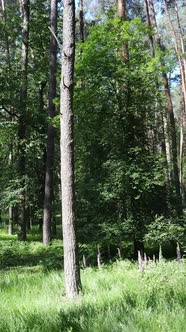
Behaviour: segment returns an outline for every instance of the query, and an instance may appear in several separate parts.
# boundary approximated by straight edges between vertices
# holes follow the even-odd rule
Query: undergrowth
[[[138,270],[137,265],[127,261],[118,261],[111,265],[104,266],[100,269],[91,268],[81,271],[83,288],[83,292],[75,302],[68,304],[64,296],[63,275],[62,270],[46,270],[43,265],[18,267],[0,272],[0,332],[22,332],[26,331],[55,332],[110,332],[121,331],[140,332],[145,331],[158,332],[181,332],[185,330],[186,322],[186,265],[183,261],[180,265],[176,261],[168,262],[163,261],[155,267],[152,262],[142,275]]]

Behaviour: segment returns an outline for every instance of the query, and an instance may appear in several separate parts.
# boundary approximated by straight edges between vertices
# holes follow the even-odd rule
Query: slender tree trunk
[[[22,76],[22,80],[20,92],[20,112],[19,121],[18,136],[19,140],[18,149],[19,156],[18,165],[18,172],[21,181],[21,185],[23,189],[21,197],[21,202],[19,206],[19,210],[20,214],[19,219],[19,226],[18,239],[22,241],[26,241],[26,231],[25,208],[25,175],[26,177],[25,168],[25,148],[26,132],[27,110],[27,80],[28,58],[28,53],[29,31],[29,12],[30,0],[21,0],[21,6],[23,19],[22,36],[22,51],[21,56]]]
[[[183,154],[184,150],[184,117],[182,113],[180,121],[180,152],[179,150],[180,158],[180,172],[179,177],[180,181],[181,191],[182,198],[184,201],[184,180],[183,173],[184,153]]]
[[[170,172],[171,168],[171,153],[170,148],[169,131],[167,118],[167,114],[165,113],[166,114],[162,114],[162,127],[163,133],[162,146],[162,151],[165,157],[165,167],[164,169],[166,181],[165,187],[166,189],[166,199],[167,213],[170,214],[171,210],[171,196],[172,192],[171,187],[171,176]]]
[[[42,152],[42,161],[37,164],[36,165],[36,173],[38,169],[40,170],[39,183],[38,182],[39,186],[38,200],[38,204],[40,211],[43,211],[44,203],[45,180],[46,167],[46,148],[44,148]],[[48,81],[42,81],[40,87],[39,86],[38,97],[38,112],[41,114],[45,114],[45,108],[44,101],[45,93],[45,89],[47,82]],[[39,226],[39,230],[42,234],[43,230],[43,216],[42,214],[39,218],[38,222]],[[44,135],[46,134],[46,128],[44,124],[41,129],[41,134]],[[34,215],[34,211],[32,211],[33,217]]]
[[[43,244],[48,245],[51,240],[51,227],[52,211],[53,189],[53,171],[54,149],[54,129],[53,125],[49,122],[48,127],[47,145],[46,164],[45,184],[44,203],[43,228]],[[55,105],[53,101],[56,96],[56,73],[57,51],[57,42],[55,37],[57,32],[57,0],[51,0],[51,26],[50,49],[50,67],[49,90],[49,109],[48,114],[51,119],[55,116]]]
[[[4,34],[5,33],[6,49],[6,53],[8,68],[8,74],[10,77],[11,69],[10,52],[9,38],[6,27],[7,21],[7,15],[6,6],[6,2],[5,0],[1,0],[1,4],[2,8],[3,18],[5,25],[5,30]]]
[[[83,4],[83,0],[80,0],[79,3],[79,19],[80,35],[80,39],[83,43],[85,39],[84,36],[84,17]]]
[[[8,234],[11,235],[13,234],[13,207],[11,206],[10,205],[8,210],[9,212],[9,219],[8,230]],[[13,163],[13,146],[12,141],[9,148],[9,166],[11,171],[12,171]]]
[[[11,70],[10,51],[9,38],[6,27],[7,21],[6,0],[1,0],[1,4],[3,16],[3,18],[5,25],[5,32],[6,50],[6,55],[8,68],[8,72],[7,74],[9,80],[11,74]],[[11,205],[8,210],[9,217],[8,234],[11,235],[13,234],[13,208]],[[12,139],[10,145],[9,159],[9,163],[10,169],[12,169],[13,157],[13,146]],[[13,116],[11,114],[11,108],[10,111],[10,115],[11,121],[13,120]],[[11,99],[11,96],[8,97]]]
[[[176,193],[176,204],[175,208],[179,217],[180,216],[182,215],[182,201],[180,189],[179,173],[177,157],[177,147],[176,130],[174,114],[172,101],[169,83],[167,75],[165,72],[162,72],[162,79],[164,87],[165,94],[166,100],[166,111],[169,121],[169,129],[171,144],[172,161],[173,167],[173,185],[175,189]],[[163,50],[160,38],[158,32],[153,0],[149,0],[151,14],[152,22],[155,32],[155,40],[157,45],[159,49],[163,51]],[[162,61],[162,65],[164,66],[165,65],[164,61]]]
[[[9,210],[9,218],[8,231],[8,235],[13,235],[13,209],[10,205]]]
[[[149,27],[151,27],[151,22],[150,18],[149,7],[148,0],[144,0],[144,7],[146,18],[146,22]],[[152,56],[156,55],[154,53],[154,49],[153,36],[151,35],[149,35],[149,42],[152,53]]]
[[[80,278],[80,274],[78,254],[78,247],[76,233],[75,204],[74,179],[74,154],[73,131],[73,90],[74,68],[75,42],[75,0],[64,0],[63,21],[63,38],[62,61],[61,88],[60,122],[61,144],[61,175],[62,197],[62,214],[63,234],[64,256],[64,264],[65,284],[66,294],[67,298],[74,298],[79,292],[81,287]]]

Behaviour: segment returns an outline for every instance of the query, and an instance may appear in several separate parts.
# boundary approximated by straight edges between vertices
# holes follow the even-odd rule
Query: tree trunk
[[[61,175],[62,197],[62,214],[63,234],[64,256],[64,264],[65,284],[66,294],[67,298],[72,298],[78,295],[81,287],[80,278],[80,274],[78,254],[78,249],[76,233],[75,206],[74,177],[74,154],[73,131],[73,90],[74,68],[75,42],[75,0],[64,0],[63,21],[63,39],[62,62],[61,87],[60,123],[61,145]]]
[[[171,160],[170,153],[169,134],[168,136],[169,130],[167,118],[167,113],[166,113],[161,117],[160,124],[161,122],[162,132],[161,147],[160,154],[162,151],[165,157],[165,167],[166,187],[166,202],[167,212],[169,215],[170,209],[171,211],[170,204],[171,189],[170,184],[170,164]],[[148,0],[144,0],[144,7],[146,18],[146,22],[149,27],[152,27]],[[152,56],[155,57],[155,49],[154,40],[152,35],[150,35],[149,38],[149,43],[151,50]],[[153,13],[152,18],[153,23],[155,30],[156,28],[155,13]],[[156,30],[156,37],[158,40],[158,35]],[[155,8],[153,7],[152,9],[152,3],[151,5],[151,11]],[[159,46],[160,40],[157,41],[157,42]],[[159,88],[158,83],[157,84],[157,88]]]
[[[171,145],[172,162],[173,166],[173,187],[175,188],[176,196],[176,204],[175,208],[178,216],[182,216],[182,201],[180,188],[179,173],[177,157],[177,145],[176,130],[174,114],[172,101],[169,83],[166,72],[162,72],[162,79],[164,87],[165,94],[166,100],[166,113],[168,117],[169,121],[169,130]],[[151,15],[152,19],[152,23],[155,31],[155,40],[158,47],[162,52],[164,50],[163,49],[160,38],[158,32],[153,0],[149,0],[150,6]],[[162,66],[166,66],[163,60],[162,61]]]
[[[170,215],[171,211],[171,192],[172,194],[171,187],[171,176],[170,172],[171,168],[171,159],[170,146],[170,142],[168,134],[169,132],[167,120],[167,114],[165,113],[166,114],[162,114],[162,152],[165,157],[165,161],[164,166],[165,164],[164,171],[164,172],[166,180],[165,186],[166,192],[166,200],[167,214]]]
[[[6,50],[6,55],[8,67],[7,79],[9,79],[11,74],[11,66],[10,51],[9,38],[6,27],[7,21],[6,0],[1,0],[1,4],[2,8],[3,18],[5,25],[5,32]],[[8,230],[8,234],[11,235],[13,234],[13,207],[11,206],[10,205],[8,211],[9,219]],[[12,140],[11,138],[9,157],[9,165],[11,170],[12,170],[13,156],[13,145]],[[11,108],[10,110],[10,120],[13,121],[13,115],[11,115]],[[11,95],[9,95],[10,100],[11,99]]]
[[[118,0],[118,17],[123,18],[121,19],[126,20],[126,0]]]
[[[168,1],[164,0],[164,5],[166,13],[167,13],[169,24],[174,42],[174,46],[175,50],[178,60],[180,71],[182,89],[183,103],[183,109],[180,121],[180,172],[179,176],[180,184],[180,188],[181,192],[182,200],[184,200],[184,182],[183,171],[184,151],[184,130],[185,126],[186,106],[186,59],[185,57],[186,55],[184,39],[184,33],[181,24],[178,10],[177,1],[175,0],[173,2],[175,6],[175,16],[178,29],[178,31],[175,30],[173,22],[170,13],[168,9],[167,2]]]
[[[127,17],[127,11],[126,4],[126,0],[118,0],[118,16],[119,18],[120,16],[121,20],[126,21]],[[122,54],[124,61],[125,62],[127,63],[129,59],[128,46],[128,42],[126,41],[123,42],[122,50]]]
[[[83,4],[83,0],[80,0],[79,3],[79,20],[80,34],[80,38],[81,42],[84,42],[85,38],[84,40],[84,17]]]
[[[21,56],[22,78],[20,93],[20,112],[19,121],[18,136],[19,140],[18,149],[19,158],[18,163],[18,173],[21,181],[21,185],[23,189],[21,197],[21,201],[19,207],[20,214],[19,219],[19,226],[18,239],[22,241],[26,241],[26,231],[25,208],[25,151],[26,130],[27,112],[27,79],[28,57],[28,53],[29,31],[29,12],[30,0],[21,0],[21,5],[23,18],[22,37],[22,51]]]
[[[146,18],[146,22],[149,27],[151,27],[151,23],[149,9],[148,0],[144,0],[144,7]],[[152,35],[149,35],[149,42],[152,53],[152,56],[156,55],[154,53],[153,37]]]
[[[13,207],[11,206],[9,206],[9,218],[8,231],[8,235],[13,235]],[[12,141],[9,148],[10,149],[9,154],[9,165],[12,172],[13,156],[13,146]]]
[[[44,203],[43,228],[43,244],[48,245],[51,240],[51,225],[52,211],[53,189],[53,170],[54,148],[54,129],[53,125],[49,122],[48,127],[47,145],[46,164],[45,182]],[[49,90],[49,107],[48,116],[52,119],[55,115],[55,105],[53,101],[56,96],[56,72],[57,50],[57,43],[56,39],[57,27],[57,0],[51,0],[51,26],[50,49],[50,67]]]
[[[13,209],[10,205],[9,210],[9,218],[8,231],[8,235],[13,235]]]

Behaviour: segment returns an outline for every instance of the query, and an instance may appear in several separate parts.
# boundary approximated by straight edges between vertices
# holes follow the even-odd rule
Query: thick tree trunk
[[[118,16],[119,18],[120,16],[121,20],[126,21],[127,19],[127,15],[126,0],[118,0]],[[122,54],[124,61],[125,62],[127,63],[129,59],[128,46],[128,42],[126,41],[124,42],[123,43],[122,50]]]
[[[52,211],[53,189],[53,171],[54,149],[54,129],[53,125],[49,122],[48,127],[47,145],[46,164],[45,184],[44,203],[43,228],[43,244],[48,245],[51,240],[51,227]],[[50,68],[49,91],[49,109],[48,114],[51,119],[55,116],[55,105],[53,101],[56,96],[56,73],[57,51],[57,42],[55,37],[57,32],[57,0],[51,0],[51,26],[50,49]]]
[[[118,0],[118,17],[123,18],[121,19],[126,20],[126,0]]]
[[[63,233],[64,255],[64,264],[65,284],[66,294],[67,298],[74,298],[79,292],[81,287],[80,278],[80,274],[78,254],[78,248],[76,234],[75,205],[74,178],[74,154],[73,131],[73,89],[74,67],[75,43],[75,0],[64,0],[63,23],[63,39],[62,62],[61,89],[60,123],[61,143],[61,175],[62,197],[62,215]]]
[[[19,206],[19,210],[20,214],[19,219],[19,226],[18,239],[22,241],[26,241],[26,231],[25,208],[25,151],[26,129],[27,114],[27,110],[26,112],[27,106],[27,79],[28,57],[28,52],[29,30],[29,12],[30,0],[21,0],[21,5],[23,18],[22,39],[22,51],[21,58],[22,64],[21,62],[22,70],[22,80],[20,92],[20,110],[18,134],[19,141],[18,150],[19,154],[18,167],[18,173],[20,177],[23,190],[21,198],[21,202]]]

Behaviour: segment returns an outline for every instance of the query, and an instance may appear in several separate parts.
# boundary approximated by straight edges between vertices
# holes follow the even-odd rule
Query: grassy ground
[[[67,303],[64,296],[63,273],[59,263],[62,259],[61,243],[57,240],[47,249],[37,242],[21,244],[8,238],[0,242],[0,257],[1,261],[0,284],[0,331],[20,332],[24,331],[53,332],[81,332],[117,332],[121,331],[140,332],[144,331],[153,332],[184,332],[186,325],[186,263],[179,264],[175,261],[159,263],[155,268],[151,262],[143,274],[139,272],[137,266],[127,261],[121,261],[108,266],[104,266],[100,269],[88,268],[81,272],[82,276],[83,292],[75,303]]]

